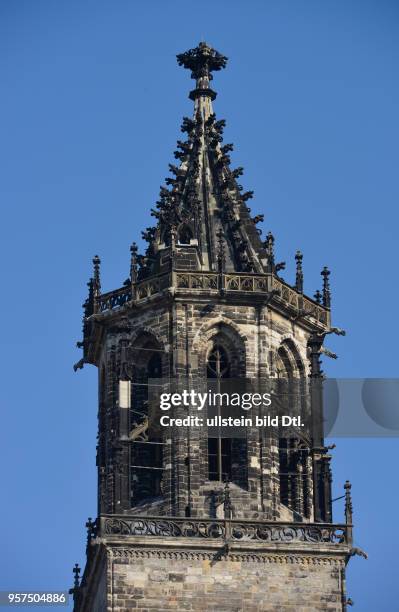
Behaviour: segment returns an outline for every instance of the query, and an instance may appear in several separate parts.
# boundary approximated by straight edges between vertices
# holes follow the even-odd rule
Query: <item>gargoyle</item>
[[[350,557],[358,555],[366,559],[368,559],[368,555],[361,549],[357,547],[352,547],[349,553]]]

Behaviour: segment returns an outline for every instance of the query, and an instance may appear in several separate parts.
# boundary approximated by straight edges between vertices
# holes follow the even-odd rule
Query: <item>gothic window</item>
[[[232,440],[229,438],[208,438],[208,451],[209,473],[209,480],[214,481],[222,481],[231,480],[232,446]]]
[[[279,445],[280,497],[281,503],[300,515],[310,517],[311,474],[309,445],[303,432],[288,431],[284,430],[284,436],[280,436]],[[305,381],[303,364],[296,348],[293,344],[286,342],[280,346],[277,355],[278,393],[281,413],[296,415],[303,412],[301,408],[305,399]]]
[[[216,481],[222,481],[231,480],[232,454],[232,440],[228,438],[217,437],[208,439],[208,458],[209,480]],[[226,352],[221,345],[215,343],[209,355],[207,366],[207,378],[212,379],[216,379],[216,386],[217,392],[222,392],[222,379],[229,376],[230,367]]]
[[[245,487],[247,480],[247,444],[246,439],[238,439],[218,436],[208,438],[208,480],[222,482],[228,480]],[[214,340],[207,358],[207,378],[214,382],[213,387],[216,393],[230,392],[227,378],[239,377],[237,346],[232,345],[222,336],[217,336]],[[220,407],[216,407],[216,413],[220,415]]]
[[[162,378],[162,351],[153,340],[145,337],[138,342],[134,352],[134,358],[135,364],[132,388],[132,396],[130,422],[130,436],[131,443],[130,462],[131,502],[133,506],[161,495],[161,486],[163,471],[163,442],[158,432],[151,429],[149,414],[150,386],[157,383],[156,379]]]

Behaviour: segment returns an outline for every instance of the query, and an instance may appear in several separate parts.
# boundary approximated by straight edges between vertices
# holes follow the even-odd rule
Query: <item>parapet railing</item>
[[[213,519],[166,517],[130,517],[114,515],[101,515],[98,522],[98,536],[130,536],[176,538],[191,538],[237,542],[249,541],[254,542],[287,543],[338,544],[351,545],[351,525],[345,524],[313,523],[299,523],[229,519]]]
[[[131,299],[131,287],[123,287],[112,291],[108,292],[101,295],[97,298],[98,302],[98,306],[97,310],[100,312],[104,312],[109,310],[113,310],[122,306]]]
[[[166,289],[174,287],[177,291],[182,290],[189,290],[194,293],[201,290],[214,291],[222,291],[233,295],[238,293],[267,294],[274,290],[274,299],[295,310],[302,316],[311,316],[323,326],[329,325],[329,309],[305,296],[274,275],[267,273],[263,274],[231,273],[220,274],[216,272],[178,271],[167,272],[100,295],[95,298],[94,312],[103,312],[119,308],[129,301],[139,303],[155,295],[159,294]]]

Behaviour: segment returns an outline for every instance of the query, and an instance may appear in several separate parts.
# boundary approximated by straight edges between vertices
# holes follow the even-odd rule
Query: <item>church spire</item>
[[[262,215],[251,217],[247,202],[254,192],[243,193],[243,187],[236,181],[243,173],[243,168],[230,168],[230,152],[233,148],[233,144],[223,144],[224,120],[217,120],[212,107],[212,102],[216,97],[216,93],[210,86],[214,72],[225,68],[228,59],[203,41],[197,47],[177,55],[178,64],[190,70],[196,85],[189,95],[194,102],[193,118],[184,117],[181,129],[187,136],[186,141],[179,140],[174,154],[180,165],[168,165],[173,176],[165,179],[166,186],[161,186],[160,198],[151,214],[157,219],[157,226],[146,230],[143,236],[149,243],[146,255],[140,260],[145,263],[141,271],[141,277],[162,272],[161,262],[169,261],[165,249],[171,248],[171,235],[176,234],[175,262],[178,270],[187,266],[191,269],[216,271],[218,264],[217,249],[218,241],[217,234],[223,232],[226,245],[226,271],[249,272],[265,272],[267,264],[266,252],[260,237],[261,231],[255,225],[264,219]]]

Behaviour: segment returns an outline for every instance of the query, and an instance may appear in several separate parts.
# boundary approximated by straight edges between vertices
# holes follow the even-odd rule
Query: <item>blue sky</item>
[[[346,338],[331,338],[327,346],[339,354],[338,362],[325,361],[324,370],[332,377],[398,377],[397,312],[398,144],[399,140],[398,105],[399,5],[392,1],[226,1],[121,1],[15,2],[3,0],[0,4],[0,163],[2,314],[2,488],[6,493],[2,505],[1,536],[2,546],[1,589],[65,589],[71,584],[74,561],[84,562],[84,521],[96,512],[95,452],[96,434],[96,371],[90,366],[74,375],[71,365],[81,357],[74,343],[81,335],[81,309],[94,253],[101,255],[104,290],[120,286],[129,271],[129,246],[147,225],[174,150],[182,116],[191,114],[189,74],[176,65],[175,54],[195,46],[202,37],[230,59],[226,70],[215,75],[216,115],[226,119],[225,141],[234,143],[233,164],[244,166],[243,186],[255,190],[252,211],[265,214],[264,232],[274,231],[278,260],[287,259],[286,281],[293,281],[295,250],[304,250],[305,290],[312,295],[321,284],[320,269],[326,264],[332,269],[333,323],[348,330]],[[348,591],[358,611],[393,610],[396,598],[393,520],[399,503],[396,468],[399,440],[339,439],[334,453],[334,489],[337,497],[347,477],[353,484],[356,544],[369,552],[369,560],[354,558],[348,569]],[[336,502],[336,520],[341,519],[341,502]]]

